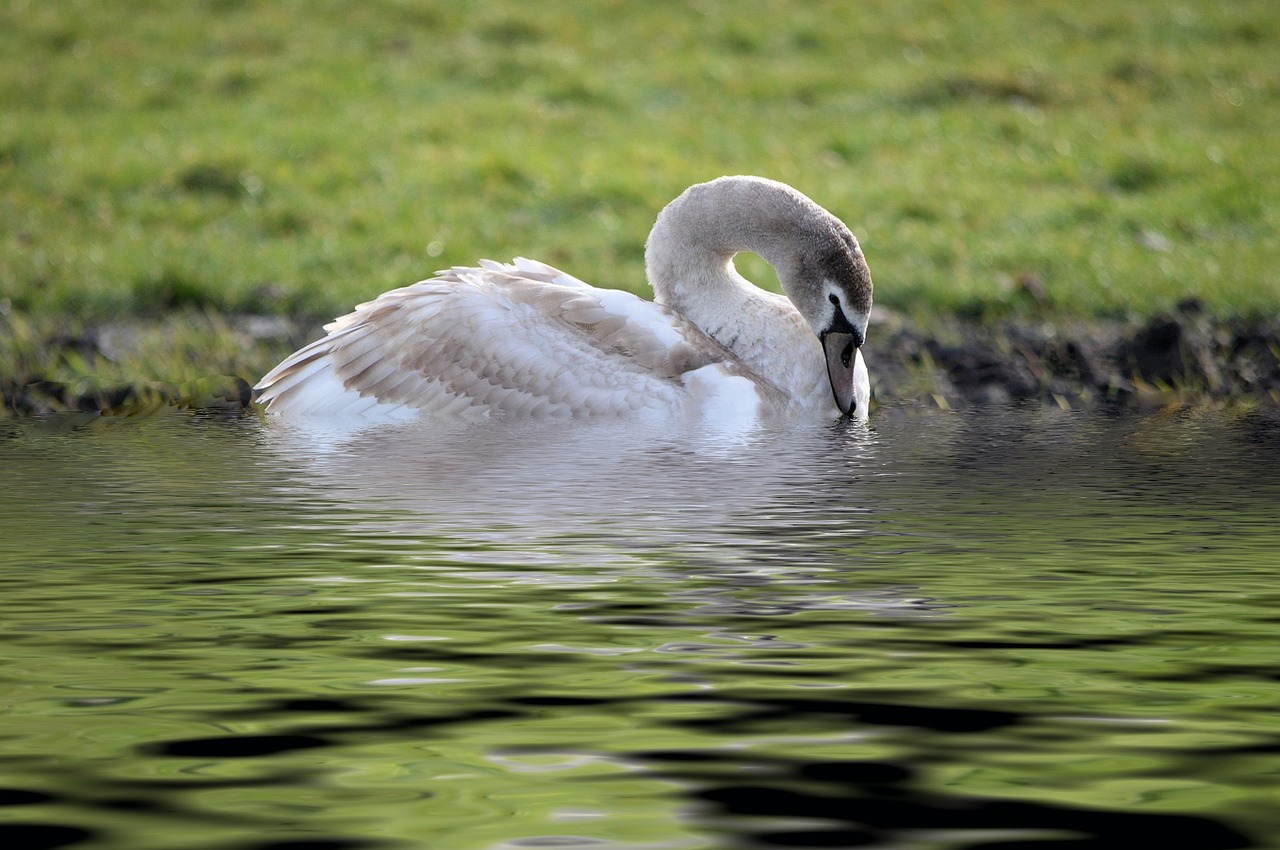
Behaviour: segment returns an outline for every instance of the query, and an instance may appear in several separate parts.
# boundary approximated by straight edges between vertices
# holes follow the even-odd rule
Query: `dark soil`
[[[1196,301],[1186,301],[1172,314],[1158,316],[1142,324],[1107,323],[985,322],[946,320],[930,333],[890,314],[873,328],[867,351],[875,398],[879,404],[922,403],[951,407],[1018,401],[1036,401],[1061,407],[1136,406],[1170,403],[1250,403],[1280,407],[1280,319],[1222,319],[1209,316]]]
[[[901,315],[877,309],[866,351],[876,405],[883,407],[922,406],[952,408],[1031,401],[1064,408],[1139,407],[1168,404],[1250,404],[1280,408],[1280,317],[1267,319],[1216,318],[1208,314],[1196,301],[1187,301],[1175,311],[1140,324],[1025,321],[986,322],[951,318],[936,321],[928,330]],[[233,413],[253,407],[250,385],[258,375],[214,376],[174,386],[145,381],[85,392],[38,374],[12,374],[12,366],[0,365],[1,416],[26,416],[72,411],[132,412],[171,405]],[[247,339],[279,345],[281,357],[308,335],[297,326],[252,316],[228,319]],[[47,341],[54,354],[63,348],[82,356],[92,353],[92,340],[66,338]],[[276,339],[257,339],[267,333]]]

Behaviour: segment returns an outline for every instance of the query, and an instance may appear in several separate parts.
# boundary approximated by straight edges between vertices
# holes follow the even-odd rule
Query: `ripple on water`
[[[8,608],[0,627],[7,737],[0,741],[0,847],[154,848],[523,847],[1127,847],[1223,848],[1261,846],[1274,831],[1277,676],[1274,669],[1278,480],[1279,445],[1257,414],[1205,413],[1108,417],[1005,410],[891,419],[863,428],[800,425],[723,439],[690,432],[621,426],[490,428],[435,434],[399,428],[317,438],[260,424],[179,416],[96,423],[67,433],[14,424],[0,446],[0,590]]]

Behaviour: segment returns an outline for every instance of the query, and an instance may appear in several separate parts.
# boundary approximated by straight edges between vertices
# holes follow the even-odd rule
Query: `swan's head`
[[[868,390],[858,386],[866,383],[866,372],[859,352],[866,338],[872,300],[872,280],[861,250],[855,238],[840,221],[828,213],[824,225],[811,230],[793,264],[778,271],[780,280],[786,293],[821,342],[831,386],[837,406],[842,414],[865,416],[865,410],[859,410],[859,396],[864,407]]]

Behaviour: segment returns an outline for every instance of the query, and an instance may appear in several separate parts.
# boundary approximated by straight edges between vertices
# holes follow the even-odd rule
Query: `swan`
[[[546,264],[519,257],[509,264],[481,260],[478,267],[455,267],[426,280],[384,293],[324,327],[328,334],[293,353],[263,377],[255,388],[268,413],[286,416],[355,416],[388,422],[427,417],[584,418],[598,416],[646,417],[689,413],[709,418],[805,413],[866,419],[871,389],[862,353],[872,301],[872,280],[858,241],[839,219],[789,185],[760,177],[728,176],[691,186],[661,211],[645,245],[646,271],[655,296],[652,302],[619,290],[596,288]],[[785,297],[760,289],[737,273],[731,258],[740,251],[756,252],[776,269]]]

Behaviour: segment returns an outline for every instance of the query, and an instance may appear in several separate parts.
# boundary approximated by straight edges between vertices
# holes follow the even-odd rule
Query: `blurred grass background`
[[[735,0],[612,2],[250,0],[0,0],[0,313],[34,340],[52,326],[185,311],[328,316],[448,265],[525,255],[551,262],[592,283],[644,292],[643,241],[659,208],[689,184],[727,173],[756,173],[789,182],[843,218],[861,239],[877,284],[876,302],[915,316],[1141,318],[1193,296],[1218,314],[1273,315],[1280,310],[1280,11],[1274,0],[1184,0],[1180,2],[872,0]],[[206,326],[181,357],[228,345],[220,328]],[[259,371],[276,352],[248,352],[233,368]],[[748,256],[739,266],[758,281],[772,279],[763,261]],[[0,343],[0,364],[22,346]]]

